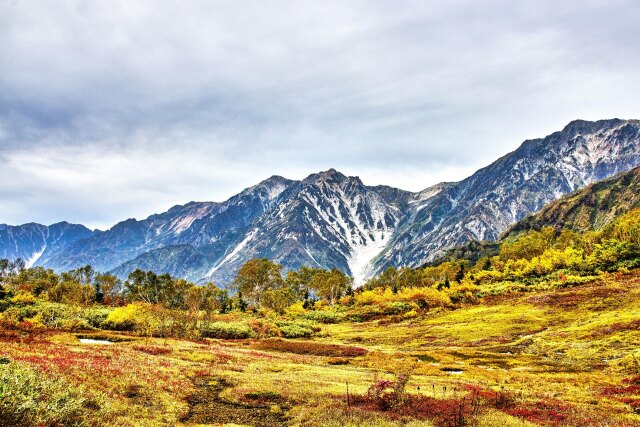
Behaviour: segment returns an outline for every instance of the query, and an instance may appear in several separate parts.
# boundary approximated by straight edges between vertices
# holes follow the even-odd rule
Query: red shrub
[[[153,355],[161,355],[168,354],[172,352],[172,349],[164,347],[153,346],[135,345],[137,346],[133,346],[133,349],[141,352]]]
[[[299,354],[334,357],[355,357],[367,354],[367,350],[360,347],[305,341],[294,341],[279,339],[270,339],[259,341],[254,345],[261,350],[272,350]]]
[[[380,407],[379,402],[367,396],[356,396],[352,399],[352,403],[361,409],[369,411],[384,412],[386,416],[397,419],[401,419],[408,416],[414,418],[422,420],[429,420],[438,426],[447,427],[457,427],[467,425],[471,416],[477,413],[479,409],[478,402],[469,396],[459,399],[439,399],[431,397],[416,395],[407,395],[402,405],[385,409]]]
[[[640,320],[635,320],[630,322],[624,323],[614,323],[610,325],[604,326],[598,329],[592,333],[591,337],[597,338],[598,337],[609,335],[619,332],[630,330],[636,330],[640,329]]]

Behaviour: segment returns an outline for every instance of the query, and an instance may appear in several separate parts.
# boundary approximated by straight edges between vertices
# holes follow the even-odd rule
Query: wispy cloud
[[[640,4],[632,0],[563,2],[539,1],[529,7],[510,1],[322,1],[194,1],[0,1],[0,180],[0,222],[55,221],[64,219],[104,227],[129,216],[141,217],[188,200],[221,200],[274,173],[296,178],[329,166],[360,177],[368,184],[386,183],[416,191],[438,181],[460,179],[530,137],[543,136],[575,118],[636,117],[639,94]]]

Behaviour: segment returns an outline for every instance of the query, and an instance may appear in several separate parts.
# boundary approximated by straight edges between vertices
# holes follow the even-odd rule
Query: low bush
[[[201,335],[207,338],[230,339],[245,339],[253,337],[253,331],[247,324],[239,322],[212,322],[210,323],[205,323],[201,325]]]
[[[87,309],[84,316],[89,325],[95,328],[102,328],[110,313],[110,310],[106,308],[93,308],[91,309]]]
[[[133,349],[147,354],[156,355],[163,355],[168,354],[172,352],[172,349],[167,347],[152,346],[142,345],[136,345],[132,347]]]
[[[14,304],[19,305],[28,305],[35,304],[36,300],[35,296],[30,292],[26,291],[19,291],[15,296],[11,298],[11,302]]]
[[[81,426],[86,425],[85,416],[88,409],[87,401],[81,390],[75,390],[59,380],[54,381],[40,374],[31,368],[15,363],[0,365],[0,424],[10,426]]]
[[[362,322],[382,316],[386,313],[382,306],[376,305],[366,305],[364,306],[357,307],[350,311],[346,316],[347,320],[355,322]]]
[[[43,325],[49,328],[60,329],[74,331],[94,328],[95,326],[91,324],[88,318],[89,309],[84,309],[78,306],[59,303],[41,302],[33,306],[34,314],[33,318]]]
[[[277,326],[278,326],[282,336],[286,338],[309,338],[321,330],[318,326],[313,323],[309,321],[301,320],[297,320],[295,321],[283,321],[277,322]]]
[[[271,321],[264,319],[250,319],[248,322],[249,327],[253,330],[253,337],[260,339],[264,338],[281,336],[281,332],[279,327]]]
[[[132,331],[140,335],[161,337],[168,336],[183,336],[185,333],[186,322],[184,322],[170,310],[160,306],[143,303],[134,303],[123,307],[119,307],[110,312],[102,324],[104,328],[121,331]]]
[[[0,317],[0,319],[4,325],[9,326],[15,327],[20,322],[25,319],[21,315],[21,310],[17,307],[10,307],[4,311]]]
[[[313,330],[304,326],[299,325],[295,324],[288,325],[280,326],[280,330],[285,338],[309,338],[314,334]]]
[[[332,310],[316,310],[305,313],[304,318],[320,323],[327,324],[333,324],[338,323],[345,320],[345,315],[344,313]]]
[[[103,323],[104,327],[108,329],[124,331],[132,331],[141,318],[144,314],[144,307],[140,304],[130,304],[123,307],[119,307],[110,312]]]

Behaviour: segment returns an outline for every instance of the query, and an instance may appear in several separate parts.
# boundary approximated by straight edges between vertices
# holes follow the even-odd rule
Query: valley
[[[75,333],[36,329],[28,333],[3,329],[0,337],[2,358],[29,365],[44,379],[57,379],[56,387],[68,387],[79,392],[76,412],[91,424],[107,419],[113,424],[127,426],[227,424],[241,425],[358,426],[448,426],[452,425],[505,426],[531,426],[640,425],[640,415],[635,413],[639,396],[634,382],[639,372],[637,347],[640,318],[640,277],[636,274],[621,274],[568,289],[485,298],[481,305],[462,306],[454,310],[436,310],[418,318],[318,324],[320,332],[310,341],[266,339],[230,340],[211,339],[187,340],[94,332],[88,335],[100,339],[116,339],[113,345],[81,344]],[[411,373],[403,391],[403,405],[384,409],[364,398],[375,381],[395,381],[407,371]],[[218,317],[232,322],[239,315]]]

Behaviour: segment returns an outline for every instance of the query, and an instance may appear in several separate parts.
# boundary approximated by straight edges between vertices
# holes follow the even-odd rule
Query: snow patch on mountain
[[[191,226],[193,222],[204,217],[209,211],[208,207],[202,207],[198,209],[191,212],[187,215],[177,218],[171,223],[170,228],[175,234],[180,234]]]
[[[353,278],[355,286],[360,286],[370,277],[374,274],[372,260],[379,255],[389,242],[392,234],[390,231],[377,231],[362,244],[355,245],[351,247],[351,252],[347,258],[347,262]]]
[[[287,186],[283,183],[279,183],[272,186],[268,189],[268,196],[270,200],[273,200],[277,198],[282,192],[286,190]]]
[[[41,250],[35,252],[31,257],[24,261],[27,268],[31,268],[37,261],[42,255],[46,249],[46,243],[42,248]]]
[[[226,263],[233,260],[246,246],[249,242],[256,234],[260,230],[256,227],[254,230],[247,234],[245,238],[221,261],[210,270],[207,274],[207,276],[211,276],[216,271]]]

